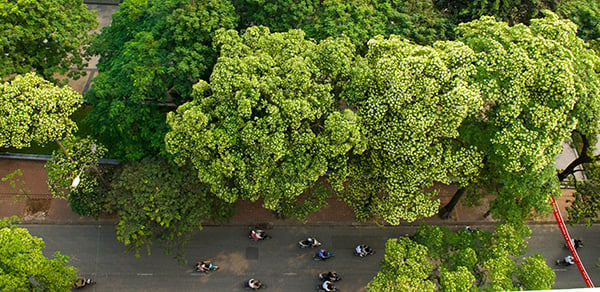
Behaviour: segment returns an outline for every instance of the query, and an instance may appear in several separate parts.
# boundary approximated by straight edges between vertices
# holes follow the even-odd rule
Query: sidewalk
[[[46,183],[47,177],[44,167],[46,161],[32,160],[0,159],[0,177],[4,177],[18,169],[22,171],[22,176],[16,177],[14,189],[7,181],[0,182],[0,218],[16,215],[25,223],[81,224],[115,223],[117,218],[113,216],[104,216],[96,220],[90,217],[82,217],[72,212],[67,200],[52,198]],[[242,201],[237,204],[237,212],[228,224],[237,225],[247,225],[260,222],[268,222],[278,225],[319,224],[366,225],[375,225],[375,223],[369,223],[355,222],[353,210],[346,204],[333,197],[328,200],[328,205],[317,212],[310,215],[305,223],[294,219],[277,219],[271,211],[262,208],[260,200],[256,202]],[[456,207],[450,219],[443,220],[436,216],[405,224],[418,224],[422,222],[430,224],[469,225],[477,225],[495,223],[492,218],[483,218],[488,209],[487,200],[477,207],[468,208],[459,203]],[[439,184],[435,188],[441,189],[439,197],[442,205],[448,202],[457,188]],[[572,196],[573,190],[564,190],[562,197],[557,199],[562,215],[566,216],[567,199]],[[555,223],[554,218],[550,213],[550,216],[533,221],[539,223]]]

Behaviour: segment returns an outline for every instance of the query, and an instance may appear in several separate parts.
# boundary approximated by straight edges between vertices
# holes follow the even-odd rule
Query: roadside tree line
[[[549,211],[548,195],[559,193],[558,184],[575,171],[573,165],[557,175],[553,164],[564,140],[570,137],[581,139],[584,155],[574,165],[596,161],[588,152],[595,143],[599,124],[597,33],[592,26],[599,5],[588,1],[571,1],[557,8],[543,2],[531,2],[522,10],[511,9],[521,2],[504,1],[501,9],[484,1],[447,3],[355,1],[354,6],[337,1],[258,5],[251,1],[124,1],[113,15],[112,23],[97,36],[87,32],[96,26],[94,14],[78,8],[67,13],[79,15],[71,25],[58,16],[55,26],[76,29],[71,40],[60,28],[42,35],[36,42],[45,46],[29,55],[13,46],[28,46],[24,32],[38,18],[30,6],[3,6],[3,13],[10,16],[4,25],[13,41],[3,45],[2,72],[0,146],[20,148],[56,140],[61,148],[48,164],[49,187],[55,196],[68,199],[77,214],[96,217],[105,212],[118,213],[117,238],[137,253],[157,239],[169,249],[182,246],[187,235],[206,221],[224,222],[233,214],[236,201],[262,199],[265,208],[301,219],[323,207],[332,190],[355,210],[357,219],[397,224],[439,214],[446,218],[461,197],[475,203],[483,190],[496,196],[489,209],[493,216],[519,230],[527,217]],[[89,55],[99,55],[98,74],[91,89],[83,97],[69,89],[56,74],[78,75]],[[77,125],[68,118],[84,101],[93,107],[85,122],[92,127],[93,137],[77,137]],[[581,219],[595,218],[596,204],[580,204],[598,197],[592,184],[586,184],[589,190],[573,208]],[[457,184],[459,188],[450,204],[441,207],[432,183]],[[99,167],[97,160],[104,156],[122,159],[122,166],[111,169]],[[327,173],[331,191],[317,182]],[[558,15],[571,17],[579,27]],[[79,185],[71,184],[75,176],[80,177]],[[52,10],[47,13],[64,14],[68,12]]]

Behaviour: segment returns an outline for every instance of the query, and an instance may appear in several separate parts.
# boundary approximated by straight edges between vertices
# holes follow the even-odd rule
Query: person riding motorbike
[[[581,247],[583,247],[583,245],[582,240],[578,239],[572,239],[573,244],[576,250],[577,249]]]
[[[316,243],[315,239],[311,238],[313,237],[308,237],[305,242],[305,244],[311,247],[314,247]]]
[[[325,249],[320,249],[318,253],[317,254],[318,257],[324,259],[326,259],[330,257],[330,253]]]
[[[363,257],[373,252],[372,251],[372,250],[368,245],[364,244],[359,244],[355,249],[356,253],[361,257]]]
[[[83,277],[78,277],[73,283],[73,288],[81,288],[86,286],[86,285],[91,283],[91,279],[87,279]]]
[[[334,291],[334,287],[332,282],[330,281],[324,281],[322,285],[322,288],[326,291]]]
[[[567,265],[571,265],[575,264],[574,258],[570,255],[569,255],[564,258],[565,259],[560,259],[556,261],[557,266],[558,265],[561,264]]]
[[[255,240],[255,241],[259,241],[260,240],[265,239],[266,235],[266,232],[262,230],[256,229],[255,231],[254,228],[251,232],[251,238]]]
[[[330,271],[327,273],[320,274],[320,278],[323,280],[328,280],[332,282],[334,282],[338,280],[339,279],[339,275],[335,272]]]
[[[583,247],[583,245],[582,240],[578,239],[573,239],[572,237],[571,241],[575,249],[580,249],[578,248]],[[566,247],[567,247],[566,243],[565,246]]]
[[[206,272],[210,271],[211,263],[210,261],[200,261],[202,262],[198,262],[195,267],[196,269],[197,270],[201,272]]]
[[[252,279],[249,280],[248,283],[249,288],[256,289],[257,289],[261,288],[262,284],[261,282],[252,278]]]

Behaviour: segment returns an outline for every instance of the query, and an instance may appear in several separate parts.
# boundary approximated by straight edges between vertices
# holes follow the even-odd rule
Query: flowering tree
[[[365,59],[356,62],[352,80],[345,87],[342,96],[350,107],[355,107],[360,118],[361,129],[367,138],[368,146],[364,154],[352,156],[346,173],[339,173],[336,187],[340,191],[347,174],[352,174],[351,182],[344,187],[340,197],[356,209],[359,218],[364,219],[372,214],[378,215],[391,224],[399,224],[400,220],[411,221],[436,214],[440,202],[435,199],[436,191],[429,189],[434,181],[448,183],[456,179],[463,185],[477,175],[481,162],[481,156],[476,148],[461,144],[458,140],[458,129],[464,119],[480,110],[483,103],[478,89],[467,82],[476,72],[473,64],[476,56],[470,48],[459,42],[438,42],[434,47],[415,45],[395,36],[385,39],[380,36],[369,41],[369,49]]]
[[[18,75],[12,80],[0,84],[0,130],[0,147],[11,147],[20,148],[29,147],[32,142],[43,144],[52,141],[58,141],[73,134],[77,129],[77,124],[68,117],[81,105],[81,95],[69,87],[59,87],[45,80],[34,73],[28,73],[24,75]]]
[[[333,94],[346,79],[354,57],[353,48],[348,39],[331,39],[317,43],[304,39],[303,31],[295,30],[284,33],[270,33],[266,27],[250,27],[242,36],[233,30],[217,32],[215,43],[221,52],[209,83],[202,81],[194,85],[194,100],[181,106],[166,118],[171,130],[166,136],[167,151],[181,164],[191,160],[200,181],[209,184],[211,192],[227,202],[233,203],[240,199],[255,201],[262,197],[265,208],[303,217],[308,214],[307,210],[315,210],[324,204],[325,192],[315,192],[309,199],[299,202],[297,198],[329,170],[343,164],[347,152],[361,153],[363,138],[359,130],[357,117],[353,111],[340,109]]]
[[[29,234],[28,230],[17,226],[18,219],[14,217],[0,220],[0,257],[3,259],[0,262],[0,286],[3,291],[69,291],[73,282],[77,277],[77,269],[66,265],[68,257],[60,254],[60,252],[55,252],[52,259],[47,258],[41,253],[44,247],[44,243],[42,239]]]

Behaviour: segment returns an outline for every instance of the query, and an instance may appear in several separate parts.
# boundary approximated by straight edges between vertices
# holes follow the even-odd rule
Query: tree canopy
[[[0,220],[0,270],[0,289],[3,291],[69,291],[73,282],[77,277],[77,269],[66,265],[68,257],[61,254],[57,250],[51,259],[45,257],[41,252],[44,247],[44,243],[42,239],[29,234],[28,230],[17,226],[18,220],[15,216],[11,218],[5,218]]]
[[[527,251],[527,242],[522,239],[532,232],[524,225],[517,226],[506,224],[499,224],[493,233],[477,229],[454,232],[445,226],[423,225],[410,238],[389,239],[386,244],[385,257],[381,265],[382,269],[368,285],[367,290],[372,291],[477,291],[482,290],[493,291],[512,291],[522,289],[550,289],[554,283],[555,275],[554,271],[546,265],[545,260],[538,254],[518,260]]]
[[[77,124],[70,119],[70,115],[81,105],[81,95],[69,87],[58,87],[40,77],[34,73],[28,73],[24,75],[17,75],[13,80],[0,83],[0,133],[0,147],[9,147],[22,148],[29,147],[32,142],[43,144],[65,138],[77,131]]]
[[[180,163],[191,161],[201,181],[210,185],[212,192],[225,201],[232,203],[240,199],[255,201],[262,198],[267,209],[285,211],[298,204],[297,197],[314,184],[327,170],[343,164],[347,152],[361,153],[363,137],[359,131],[357,117],[353,111],[340,109],[334,98],[334,91],[345,81],[354,57],[352,45],[347,38],[330,39],[317,43],[304,39],[303,31],[293,30],[283,33],[270,33],[267,27],[250,27],[242,36],[232,30],[220,30],[214,39],[221,55],[208,82],[201,81],[194,86],[194,100],[181,106],[166,118],[171,130],[166,136],[167,151]]]
[[[56,74],[79,77],[90,59],[83,54],[87,49],[93,37],[89,32],[97,27],[96,13],[87,9],[82,0],[21,0],[19,1],[1,1],[0,6],[0,14],[2,18],[0,25],[0,77],[5,77],[14,74],[23,74],[34,71],[47,80],[54,80]]]
[[[165,123],[165,112],[189,100],[192,86],[196,82],[209,76],[216,58],[216,54],[211,45],[214,32],[221,27],[229,29],[235,27],[236,19],[234,9],[230,2],[225,0],[171,0],[165,1],[152,0],[148,1],[125,1],[113,15],[111,25],[103,28],[102,33],[95,41],[89,52],[101,56],[98,65],[99,73],[86,97],[87,102],[94,106],[87,118],[92,125],[93,134],[104,144],[109,145],[111,157],[132,160],[136,160],[148,155],[158,154],[164,147],[164,135],[168,129]]]
[[[600,53],[600,4],[598,1],[590,0],[574,0],[570,1],[560,1],[556,11],[560,15],[565,18],[568,18],[576,24],[578,28],[578,36],[589,42],[591,46],[596,52]]]
[[[471,49],[459,42],[440,42],[433,47],[414,45],[394,35],[387,39],[377,37],[369,41],[369,49],[365,59],[355,63],[352,81],[344,88],[343,96],[349,105],[357,108],[361,129],[365,134],[368,145],[367,149],[361,156],[352,156],[348,172],[353,176],[340,197],[358,210],[358,214],[374,214],[393,224],[399,224],[400,220],[413,221],[422,217],[431,216],[437,212],[440,201],[433,199],[437,191],[429,189],[435,181],[450,184],[455,178],[464,184],[479,171],[481,157],[477,149],[462,145],[456,141],[459,135],[458,129],[463,119],[479,110],[482,105],[479,90],[468,83],[468,79],[477,72],[471,63],[475,62],[475,55]],[[342,172],[341,179],[345,180],[346,174]],[[341,188],[341,181],[336,186]]]
[[[504,218],[522,219],[530,215],[532,208],[540,212],[549,211],[548,198],[552,192],[559,193],[554,164],[556,155],[562,151],[561,143],[577,128],[589,133],[595,133],[598,128],[598,75],[596,71],[598,59],[576,35],[576,28],[570,21],[560,20],[554,13],[549,12],[545,18],[532,20],[530,26],[519,25],[511,26],[488,17],[458,26],[458,39],[475,51],[477,72],[473,81],[479,87],[485,105],[479,113],[466,119],[460,129],[461,140],[480,149],[485,156],[486,172],[493,181],[486,182],[487,186],[501,185],[498,198],[492,202],[492,207],[499,219]]]
[[[97,218],[105,209],[105,192],[109,190],[111,186],[108,180],[111,177],[99,167],[98,160],[106,154],[107,150],[105,146],[97,143],[92,139],[87,138],[72,137],[63,141],[63,151],[54,151],[50,160],[46,163],[45,167],[48,177],[47,181],[49,190],[54,197],[66,199],[70,202],[71,209],[78,214],[82,216],[92,216]],[[72,184],[76,178],[79,178],[79,182],[76,186]]]
[[[194,230],[200,229],[203,222],[210,221],[219,223],[231,218],[233,209],[231,205],[215,197],[209,190],[209,186],[202,183],[189,174],[194,172],[190,167],[178,167],[159,157],[147,157],[140,161],[126,164],[121,170],[116,172],[113,181],[111,190],[107,193],[106,203],[108,211],[115,212],[120,217],[116,226],[117,239],[125,244],[129,250],[133,250],[138,255],[141,248],[146,247],[149,254],[150,247],[155,239],[164,245],[165,252],[171,252],[174,247],[179,256],[182,251],[182,245]]]
[[[366,49],[366,44],[369,39],[379,34],[387,36],[391,34],[399,35],[421,44],[431,44],[437,40],[452,38],[453,25],[436,10],[432,1],[413,0],[405,1],[360,0],[346,1],[337,0],[323,1],[277,1],[233,0],[237,12],[240,16],[240,28],[258,25],[268,26],[273,32],[284,32],[290,29],[301,29],[305,31],[308,39],[324,40],[328,37],[347,36],[359,50]]]
[[[385,246],[385,257],[381,264],[382,269],[367,286],[367,291],[435,291],[435,284],[428,280],[429,275],[433,272],[433,265],[427,257],[427,247],[414,242],[405,237],[395,239],[388,239]]]

